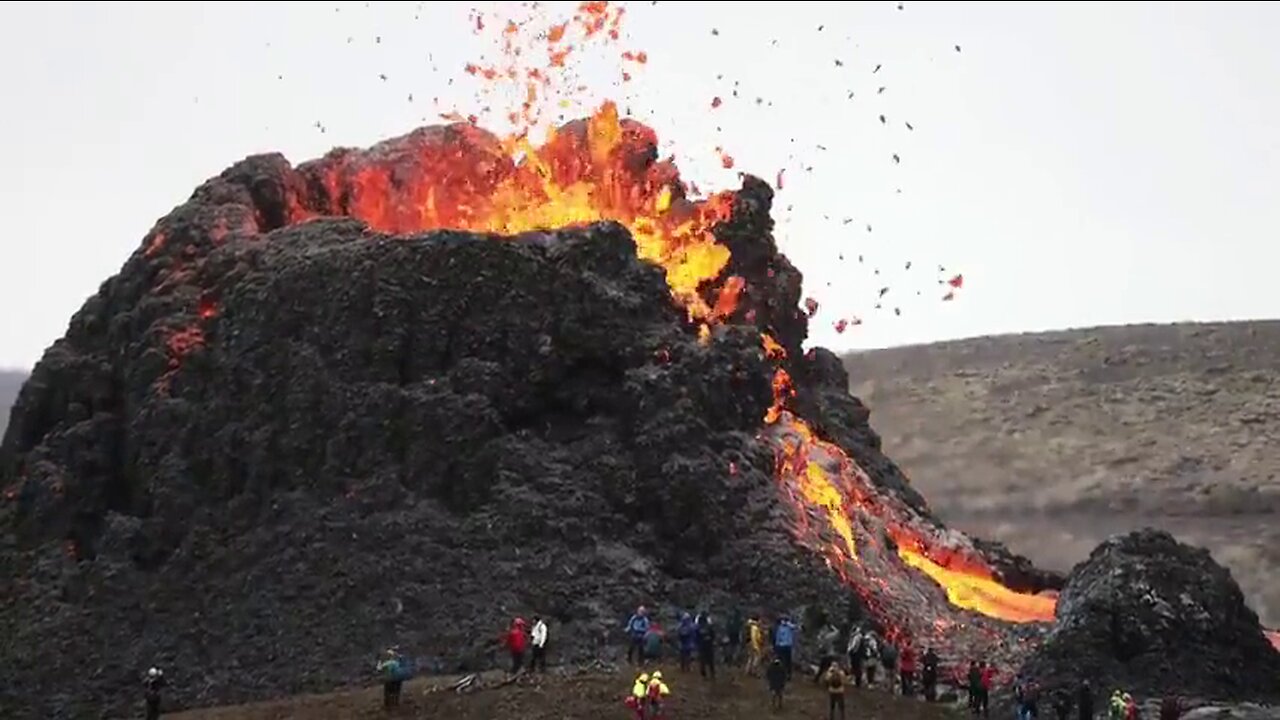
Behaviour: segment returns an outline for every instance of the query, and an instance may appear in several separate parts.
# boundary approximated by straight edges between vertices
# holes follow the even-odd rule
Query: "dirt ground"
[[[1148,525],[1164,529],[1185,541],[1206,547],[1230,569],[1265,625],[1280,627],[1280,456],[1274,451],[1280,436],[1280,321],[1215,324],[1147,325],[993,337],[860,353],[847,357],[852,391],[871,407],[871,424],[883,437],[885,448],[946,522],[977,535],[998,539],[1045,567],[1067,570],[1108,535]]]
[[[390,715],[381,709],[381,687],[362,688],[323,695],[303,696],[265,703],[185,712],[164,716],[176,720],[351,720],[367,718],[447,718],[451,720],[588,720],[627,719],[633,717],[621,703],[635,675],[627,672],[560,675],[554,667],[548,675],[528,677],[518,684],[482,690],[470,695],[458,695],[448,690],[429,692],[432,688],[445,688],[457,678],[428,678],[406,684],[400,710]],[[673,695],[667,716],[673,720],[819,719],[828,717],[826,692],[798,676],[788,688],[782,712],[771,711],[763,679],[751,678],[736,670],[723,671],[715,682],[702,681],[695,672],[685,675],[674,667],[663,667],[663,673]],[[877,690],[849,690],[845,716],[851,720],[943,720],[962,716],[947,706],[906,699]],[[497,683],[502,674],[486,676],[486,682]]]

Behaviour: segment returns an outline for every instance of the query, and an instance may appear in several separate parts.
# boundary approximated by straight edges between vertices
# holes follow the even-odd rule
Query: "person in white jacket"
[[[546,668],[546,661],[545,654],[548,631],[547,626],[540,616],[535,615],[531,634],[532,656],[530,666],[531,671],[540,669],[545,672]]]

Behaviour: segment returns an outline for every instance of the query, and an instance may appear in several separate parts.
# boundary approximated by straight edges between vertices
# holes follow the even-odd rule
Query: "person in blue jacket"
[[[677,631],[679,645],[681,670],[685,672],[689,671],[693,654],[696,648],[697,640],[697,629],[693,619],[689,613],[685,612],[681,616]]]
[[[645,606],[640,606],[627,622],[625,628],[629,638],[629,643],[627,657],[628,662],[634,662],[641,665],[644,660],[644,644],[645,636],[651,626]]]
[[[779,620],[774,633],[774,650],[775,656],[782,661],[788,681],[791,679],[793,667],[793,651],[795,643],[797,628],[788,616],[784,616]]]

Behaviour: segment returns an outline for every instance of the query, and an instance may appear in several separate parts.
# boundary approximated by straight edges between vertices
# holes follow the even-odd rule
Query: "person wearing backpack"
[[[636,611],[629,619],[624,627],[628,635],[629,643],[627,655],[627,662],[633,662],[633,656],[636,664],[644,664],[644,654],[645,638],[650,626],[650,622],[645,606],[639,606]]]
[[[867,688],[874,687],[877,666],[880,664],[880,649],[878,639],[874,631],[868,631],[863,640],[863,656],[862,660],[867,682]]]

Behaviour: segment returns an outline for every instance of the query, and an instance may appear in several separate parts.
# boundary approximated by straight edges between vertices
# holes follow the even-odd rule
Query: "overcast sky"
[[[624,43],[648,52],[648,66],[620,89],[616,64],[592,60],[586,104],[611,96],[655,128],[688,177],[706,189],[736,186],[738,169],[771,180],[787,168],[775,211],[780,245],[806,275],[807,291],[821,303],[812,340],[835,348],[873,347],[981,334],[1113,323],[1278,317],[1280,300],[1274,280],[1280,225],[1280,46],[1274,40],[1280,9],[1275,4],[933,3],[870,3],[717,4],[663,2],[630,4]],[[441,110],[479,111],[462,64],[486,52],[490,39],[470,33],[469,3],[10,3],[0,4],[0,158],[0,207],[4,230],[0,253],[0,366],[30,366],[65,327],[70,316],[131,253],[155,221],[187,198],[196,185],[249,153],[279,150],[296,164],[338,145],[365,145],[434,121]],[[965,286],[954,302],[940,302],[938,265],[964,273]],[[866,322],[838,336],[832,324],[855,315]],[[718,166],[717,144],[736,157],[734,171]],[[890,287],[880,312],[873,310],[880,287]]]

